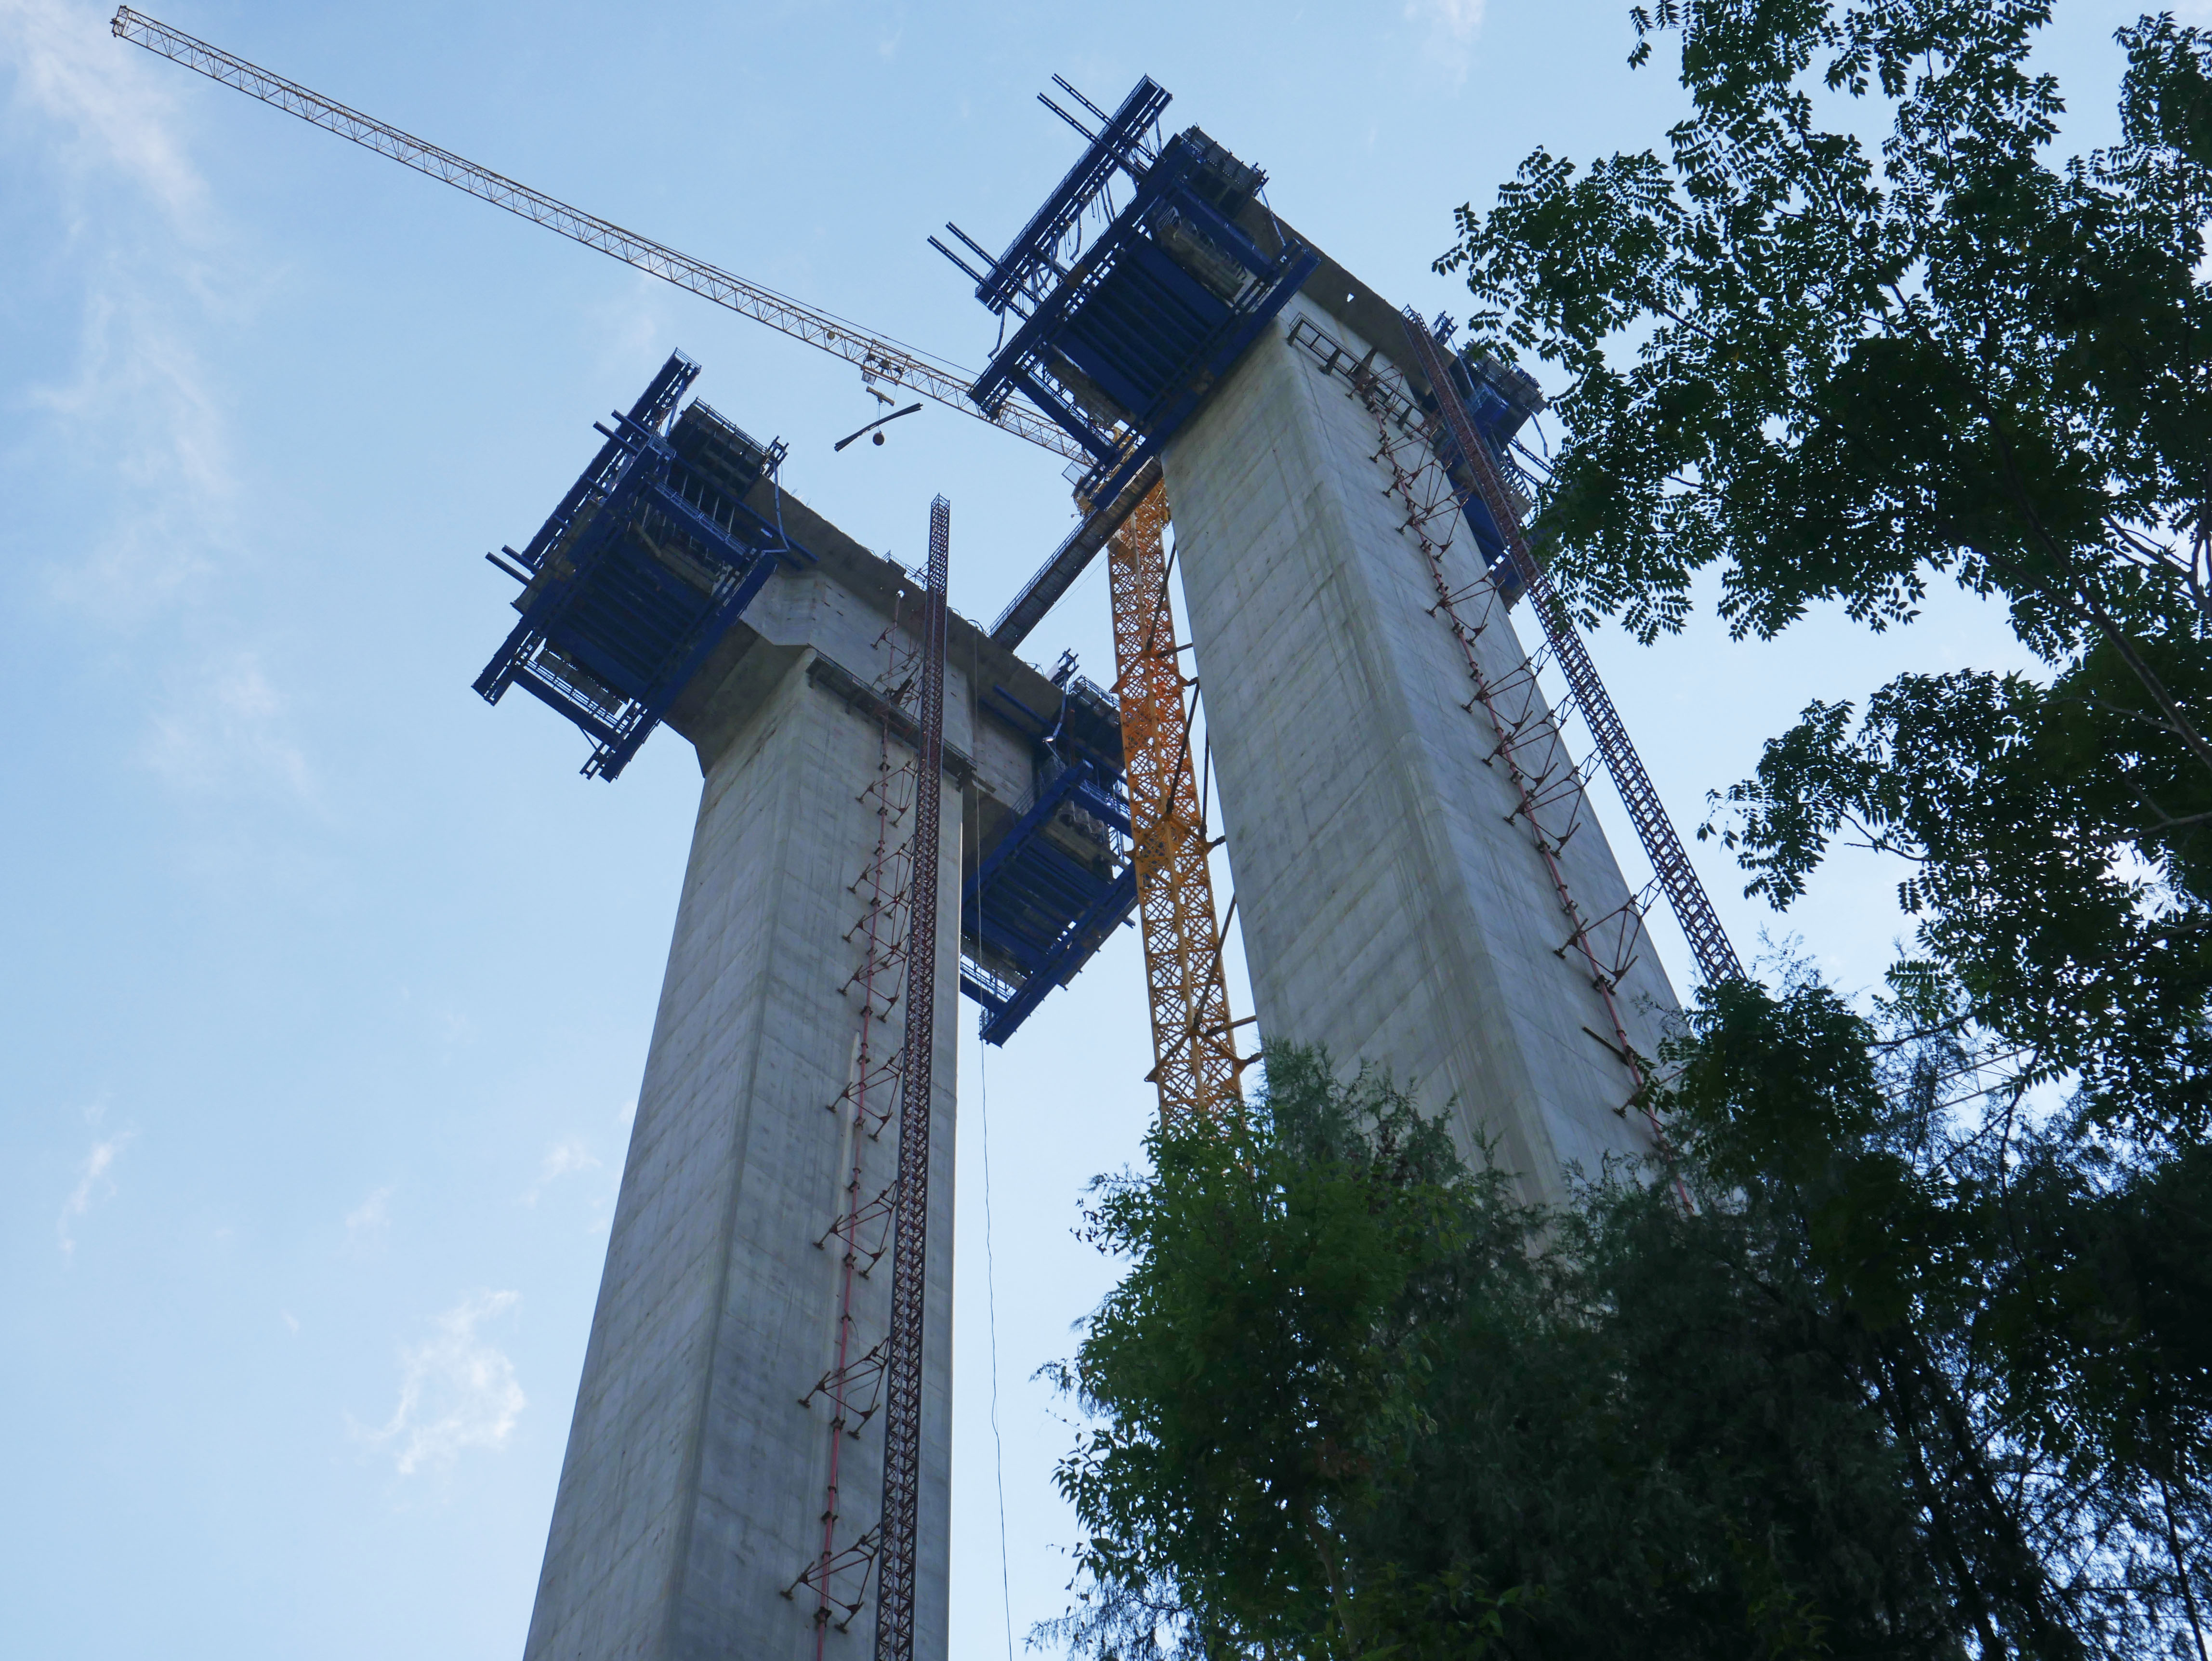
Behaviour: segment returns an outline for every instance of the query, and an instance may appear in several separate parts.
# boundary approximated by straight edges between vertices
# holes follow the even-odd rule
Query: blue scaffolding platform
[[[982,857],[963,890],[961,988],[986,1011],[981,1031],[984,1042],[1003,1045],[1054,987],[1066,985],[1134,909],[1138,895],[1127,846],[1129,825],[1121,773],[1118,715],[1110,698],[1064,666],[1055,678],[1061,690],[1060,708],[1051,718],[1030,709],[1003,687],[993,687],[983,703],[997,720],[1030,734],[1039,782],[1031,801]]]
[[[1170,94],[1145,77],[1110,117],[1081,100],[1099,125],[1096,133],[1047,98],[1043,101],[1091,140],[1080,159],[1004,253],[994,260],[956,226],[948,229],[989,266],[979,271],[933,237],[931,242],[977,283],[976,296],[995,313],[1016,313],[1024,322],[971,387],[969,398],[993,416],[1018,391],[1083,446],[1093,460],[1076,486],[1080,498],[1109,503],[1182,425],[1318,265],[1318,255],[1286,236],[1280,254],[1269,257],[1237,222],[1266,179],[1194,126],[1160,144],[1156,125]],[[1116,210],[1112,197],[1117,177],[1127,178],[1127,201]],[[1086,217],[1105,222],[1085,246]]]
[[[763,446],[698,399],[675,415],[700,366],[674,352],[626,416],[617,412],[600,451],[525,550],[502,549],[513,565],[489,558],[526,586],[514,604],[523,616],[473,685],[492,703],[517,684],[574,722],[594,745],[584,775],[614,779],[779,564],[805,565],[813,557],[787,538],[779,521],[747,504],[755,484],[774,478],[785,450],[780,441]]]
[[[1526,476],[1511,454],[1511,441],[1530,417],[1546,406],[1536,380],[1525,371],[1468,346],[1446,359],[1454,384],[1453,390],[1468,411],[1477,435],[1489,446],[1495,467],[1502,478],[1526,490]],[[1508,555],[1504,538],[1468,477],[1448,427],[1439,429],[1436,441],[1439,458],[1463,489],[1466,518],[1482,555],[1508,605],[1517,602],[1527,583]],[[1454,328],[1447,317],[1438,319],[1437,338],[1447,339]]]

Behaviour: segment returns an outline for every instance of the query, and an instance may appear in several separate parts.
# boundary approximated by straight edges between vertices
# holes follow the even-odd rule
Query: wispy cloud
[[[389,1184],[374,1189],[357,1206],[344,1216],[347,1249],[356,1256],[368,1256],[382,1246],[390,1226],[389,1202],[394,1190]]]
[[[18,388],[15,396],[44,419],[27,455],[9,459],[48,473],[98,456],[99,506],[45,574],[56,599],[112,625],[139,627],[211,566],[237,491],[226,423],[196,339],[209,318],[235,308],[266,279],[226,246],[207,186],[191,161],[178,114],[176,73],[112,39],[104,6],[72,0],[0,0],[0,64],[10,68],[0,142],[26,198],[57,216],[61,233],[47,252],[47,279],[80,305],[76,346],[66,368]]]
[[[64,1203],[57,1225],[58,1243],[64,1257],[73,1256],[76,1243],[76,1226],[97,1203],[112,1196],[116,1188],[111,1174],[117,1159],[135,1138],[136,1131],[125,1129],[111,1136],[95,1141],[79,1169],[78,1180]]]
[[[519,1198],[520,1203],[533,1207],[546,1187],[567,1175],[600,1168],[601,1163],[581,1138],[572,1137],[556,1142],[545,1153],[537,1178],[529,1189]]]
[[[626,385],[635,374],[640,360],[665,355],[686,314],[676,289],[653,277],[641,273],[587,304],[600,368]]]
[[[62,136],[67,163],[78,170],[112,170],[131,179],[173,219],[185,224],[205,207],[205,184],[192,167],[175,131],[173,94],[164,80],[147,74],[152,62],[112,39],[105,3],[71,3],[70,0],[0,0],[0,40],[15,69],[15,95],[22,104],[53,122]]]
[[[251,653],[234,653],[184,679],[155,716],[141,754],[145,764],[173,785],[188,791],[229,792],[270,788],[301,800],[312,799],[313,779],[306,754],[293,735],[287,702]]]
[[[400,1346],[401,1384],[398,1405],[387,1423],[374,1429],[354,1427],[357,1439],[392,1456],[399,1475],[448,1469],[468,1448],[498,1449],[506,1443],[526,1404],[509,1357],[478,1334],[478,1327],[513,1309],[520,1297],[514,1290],[478,1293],[433,1319],[433,1335],[419,1344]]]
[[[1471,66],[1474,45],[1480,34],[1485,16],[1485,0],[1406,0],[1405,18],[1422,27],[1424,55],[1449,76],[1455,83],[1464,81]]]

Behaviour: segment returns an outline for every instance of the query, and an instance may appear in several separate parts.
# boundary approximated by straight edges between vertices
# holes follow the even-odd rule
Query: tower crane
[[[1166,505],[1156,465],[1147,468],[1085,527],[1093,548],[1142,500],[1148,508],[1129,535],[1115,538],[1112,594],[1124,715],[1125,769],[1133,783],[1131,829],[1155,1048],[1154,1072],[1164,1119],[1218,1113],[1235,1102],[1237,1086],[1221,955],[1226,922],[1217,922],[1204,866],[1208,843],[1190,757],[1190,709],[1184,699],[1161,551]],[[988,411],[969,396],[973,377],[957,366],[645,237],[518,182],[125,6],[112,16],[112,33],[295,117],[855,365],[872,392],[880,382],[951,407],[1070,460],[1093,464],[1095,453],[1024,399],[1002,393]]]
[[[858,366],[866,381],[896,386],[989,423],[1068,459],[1090,459],[1075,441],[1026,403],[1012,400],[988,415],[967,397],[970,376],[958,367],[690,256],[534,190],[123,5],[112,20],[112,33],[433,178]]]

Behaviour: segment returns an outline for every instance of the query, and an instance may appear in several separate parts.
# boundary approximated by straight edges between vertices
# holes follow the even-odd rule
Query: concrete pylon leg
[[[1634,1088],[1607,1012],[1560,903],[1506,770],[1488,759],[1499,738],[1472,699],[1468,672],[1382,459],[1374,417],[1345,379],[1290,344],[1297,319],[1310,315],[1358,359],[1372,344],[1299,298],[1165,451],[1164,470],[1261,1031],[1269,1039],[1326,1043],[1340,1063],[1383,1062],[1437,1108],[1455,1097],[1462,1143],[1494,1140],[1501,1163],[1524,1174],[1532,1197],[1558,1197],[1568,1165],[1595,1173],[1607,1155],[1650,1150],[1641,1116],[1620,1111]],[[1615,998],[1635,1050],[1650,1056],[1677,1002],[1648,940],[1638,939],[1624,879],[1560,751],[1550,767],[1543,824],[1583,917],[1628,927]],[[1490,608],[1474,644],[1485,674],[1532,689],[1512,624],[1501,604]],[[1483,572],[1470,534],[1460,533],[1444,556],[1454,591],[1480,591]]]
[[[860,1013],[852,977],[864,946],[848,936],[865,904],[852,886],[875,850],[879,824],[865,791],[879,770],[882,725],[808,675],[812,652],[787,648],[750,712],[710,759],[527,1644],[527,1660],[811,1661],[817,1652],[817,1597],[793,1579],[819,1557],[831,1435],[823,1397],[800,1403],[832,1364],[840,1275],[837,1252],[817,1246],[841,1210],[841,1116],[829,1108],[848,1085]],[[957,927],[940,929],[931,1192],[917,1655],[945,1655],[947,1558]],[[880,1418],[842,1440],[840,1542],[874,1526],[880,1488]],[[873,1579],[849,1628],[819,1636],[822,1654],[860,1661],[872,1652]],[[857,1287],[854,1317],[866,1345],[884,1330],[890,1260]],[[938,877],[943,914],[958,916],[960,836],[947,834]],[[960,794],[941,780],[948,829],[961,824]],[[895,1138],[884,1137],[877,1165],[885,1182],[895,1173]],[[896,1013],[881,1027],[887,1051],[897,1044]]]

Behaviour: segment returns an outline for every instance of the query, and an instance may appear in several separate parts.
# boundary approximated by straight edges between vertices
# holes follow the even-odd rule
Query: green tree
[[[1969,1619],[1983,1656],[2203,1653],[2208,1482],[2212,1469],[2212,1150],[2198,1147],[2154,1160],[2060,1114],[2039,1122],[2021,1110],[2020,1081],[1978,1065],[1955,1036],[1905,999],[1882,1000],[1869,1015],[1800,972],[1776,991],[1744,981],[1709,991],[1665,1054],[1678,1068],[1663,1092],[1675,1151],[1708,1204],[1736,1214],[1792,1256],[1805,1291],[1836,1337],[1836,1355],[1903,1459],[1934,1566]]]
[[[1708,989],[1673,1051],[1663,1107],[1686,1159],[1803,1242],[1808,1280],[1866,1347],[1855,1365],[1907,1463],[1940,1559],[1972,1609],[1984,1651],[2185,1631],[2203,1654],[2203,1587],[2212,1293],[2201,1263],[2212,1101],[2212,39],[2159,15],[2120,31],[2119,143],[2062,161],[2059,88],[2030,62],[2047,3],[1670,2],[1635,14],[1638,68],[1673,49],[1690,110],[1655,149],[1578,167],[1538,150],[1437,264],[1467,274],[1480,337],[1563,372],[1560,441],[1535,525],[1561,587],[1587,618],[1614,612],[1645,638],[1686,624],[1700,572],[1717,569],[1720,614],[1736,634],[1774,635],[1822,602],[1879,629],[1911,620],[1930,581],[1948,578],[2002,608],[2039,672],[1906,673],[1861,700],[1815,703],[1718,801],[1712,823],[1763,897],[1787,907],[1839,839],[1892,856],[1913,940],[1871,1005],[1853,1009],[1811,979]]]
[[[2121,1134],[2136,1158],[2162,1158],[2195,1144],[2212,1113],[2212,300],[2204,239],[2212,214],[2212,40],[2162,15],[2124,29],[2118,145],[2059,161],[2060,90],[2029,61],[2050,6],[1987,0],[1670,0],[1636,14],[1638,66],[1670,42],[1691,110],[1656,149],[1577,166],[1537,150],[1485,214],[1466,206],[1440,270],[1465,271],[1478,335],[1505,355],[1534,353],[1566,378],[1554,405],[1564,430],[1534,523],[1563,590],[1586,617],[1616,612],[1646,638],[1686,622],[1698,573],[1717,567],[1720,613],[1735,633],[1772,636],[1824,601],[1878,629],[1911,619],[1931,581],[1948,577],[2002,606],[2044,672],[1906,674],[1865,701],[1814,704],[1727,796],[1716,822],[1768,898],[1786,905],[1840,837],[1896,855],[1916,949],[1892,974],[1898,996],[2021,1087],[2057,1082],[2077,1093],[2079,1123]]]
[[[1955,1657],[1968,1627],[1952,1569],[1934,1549],[1904,1448],[1869,1408],[1850,1333],[1806,1270],[1802,1243],[1774,1233],[1774,1211],[1713,1192],[1686,1208],[1671,1184],[1601,1182],[1571,1210],[1546,1214],[1519,1204],[1507,1173],[1462,1165],[1442,1129],[1376,1071],[1344,1084],[1316,1052],[1270,1050],[1265,1096],[1233,1132],[1154,1135],[1151,1175],[1102,1181],[1087,1211],[1092,1238],[1129,1266],[1060,1378],[1093,1417],[1059,1478],[1086,1528],[1078,1608],[1045,1632],[1085,1654],[1134,1661],[1163,1637],[1180,1658],[1533,1657]],[[1999,1591],[1997,1621],[2019,1614]]]

